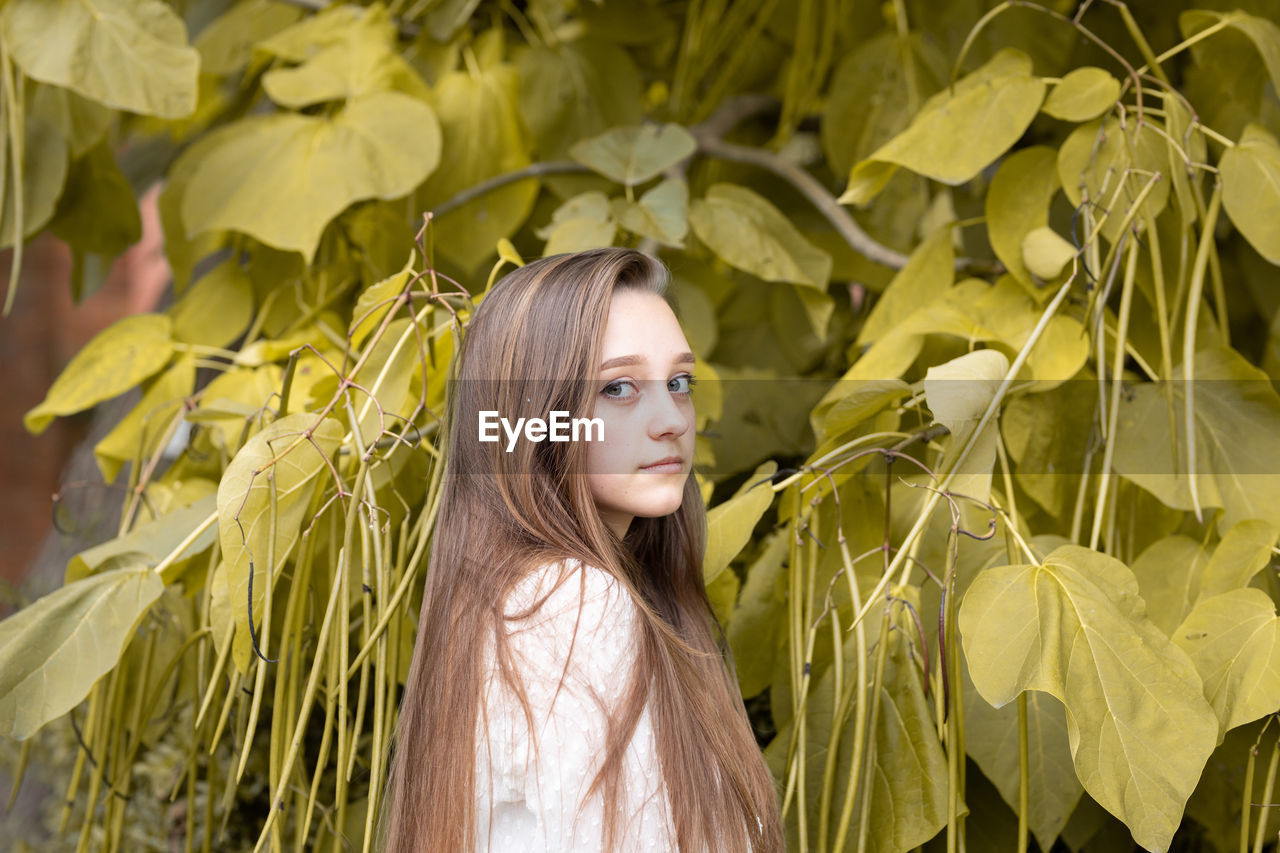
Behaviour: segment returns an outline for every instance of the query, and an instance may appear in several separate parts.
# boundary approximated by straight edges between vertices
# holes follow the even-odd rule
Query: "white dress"
[[[516,670],[523,680],[538,731],[535,751],[519,701],[495,671],[492,638],[484,653],[484,706],[477,718],[476,805],[477,851],[496,853],[560,853],[603,850],[604,802],[599,788],[574,822],[579,805],[604,758],[606,718],[593,693],[609,708],[618,708],[631,678],[638,647],[636,605],[618,582],[601,569],[570,561],[542,567],[521,581],[506,603],[507,614],[517,613],[547,593],[564,571],[569,576],[536,613],[521,622],[507,621]],[[640,853],[673,850],[674,832],[650,714],[646,706],[624,757],[622,804],[624,818],[619,824],[617,850]],[[563,672],[564,684],[555,695]]]

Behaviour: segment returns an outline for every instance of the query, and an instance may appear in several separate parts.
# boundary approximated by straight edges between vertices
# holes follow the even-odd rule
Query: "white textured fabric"
[[[573,561],[543,567],[522,580],[505,604],[509,616],[521,612],[548,592],[565,571],[569,575],[538,612],[521,621],[506,623],[515,665],[527,692],[537,730],[536,749],[519,701],[496,673],[492,638],[484,652],[484,707],[477,719],[476,812],[477,851],[493,853],[562,853],[603,850],[604,801],[599,789],[579,811],[579,805],[603,760],[607,728],[604,708],[618,709],[633,672],[638,643],[636,606],[618,582],[603,570]],[[650,713],[646,706],[625,755],[618,851],[641,853],[674,849],[674,834]]]

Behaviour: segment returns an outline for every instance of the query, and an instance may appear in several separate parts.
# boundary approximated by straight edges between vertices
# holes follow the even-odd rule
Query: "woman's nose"
[[[685,404],[688,398],[675,395],[668,391],[665,383],[656,383],[661,393],[648,395],[651,400],[656,400],[649,422],[649,428],[652,438],[670,437],[679,437],[689,430],[692,424],[693,412],[692,404]]]

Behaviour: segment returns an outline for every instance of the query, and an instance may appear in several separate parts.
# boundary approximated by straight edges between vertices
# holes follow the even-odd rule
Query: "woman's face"
[[[660,295],[623,289],[613,294],[603,338],[603,351],[592,417],[603,420],[603,441],[588,442],[587,465],[591,494],[603,519],[621,539],[635,516],[658,517],[674,513],[681,504],[685,482],[691,470],[695,435],[695,415],[689,384],[695,358],[672,310]]]

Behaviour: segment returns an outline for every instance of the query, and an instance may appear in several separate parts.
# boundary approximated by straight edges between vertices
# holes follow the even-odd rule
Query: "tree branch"
[[[771,151],[725,142],[720,139],[705,137],[699,139],[699,152],[705,155],[735,162],[750,164],[766,169],[788,181],[822,213],[850,247],[872,261],[894,269],[900,269],[907,264],[907,256],[880,244],[871,238],[823,185],[805,170],[783,159]]]
[[[520,169],[497,175],[461,191],[431,210],[433,216],[438,218],[479,197],[510,183],[543,175],[591,172],[588,167],[573,161],[549,161],[534,163]]]
[[[698,144],[696,154],[758,166],[774,173],[790,183],[823,214],[837,232],[853,250],[872,261],[896,270],[906,266],[909,257],[875,241],[858,224],[851,215],[820,182],[805,170],[785,160],[772,151],[725,142],[722,137],[747,118],[777,106],[777,100],[771,96],[752,94],[728,99],[711,117],[690,129]],[[572,161],[551,161],[532,164],[521,169],[498,175],[464,190],[433,209],[433,216],[441,216],[478,197],[509,183],[546,174],[589,172],[589,168]],[[955,264],[959,271],[994,273],[1001,271],[1001,266],[988,261],[968,258],[957,258]],[[672,168],[683,174],[687,160]]]

